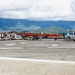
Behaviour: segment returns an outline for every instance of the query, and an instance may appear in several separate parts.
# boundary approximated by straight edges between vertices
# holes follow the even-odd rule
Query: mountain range
[[[59,32],[62,32],[68,29],[73,29],[74,31],[75,27],[75,21],[37,21],[22,19],[10,19],[0,18],[0,31],[8,31],[13,30],[26,31],[37,32],[41,32],[42,31],[46,33],[51,33],[49,32],[53,33],[57,32],[55,33]]]

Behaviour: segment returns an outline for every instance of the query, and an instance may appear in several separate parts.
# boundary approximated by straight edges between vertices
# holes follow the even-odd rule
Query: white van
[[[65,34],[65,39],[69,41],[72,40],[74,40],[75,42],[75,31],[73,30],[68,30],[66,36]]]

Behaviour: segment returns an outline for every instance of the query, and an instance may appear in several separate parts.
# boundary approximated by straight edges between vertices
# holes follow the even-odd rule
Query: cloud
[[[3,18],[12,18],[23,19],[38,20],[75,20],[75,15],[74,17],[75,9],[75,4],[74,6],[75,1],[73,0],[14,0],[16,1],[12,0],[0,0],[0,17]]]

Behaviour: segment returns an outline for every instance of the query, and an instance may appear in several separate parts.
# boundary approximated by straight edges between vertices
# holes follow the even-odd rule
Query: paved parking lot
[[[43,39],[41,40],[36,41],[20,40],[12,40],[4,41],[0,41],[0,75],[75,75],[75,42],[73,41],[66,41],[62,39],[60,39],[56,41],[53,39]]]
[[[56,41],[53,39],[43,39],[41,40],[35,41],[21,40],[12,40],[4,41],[0,41],[0,57],[8,57],[21,58],[25,58],[40,59],[57,60],[71,61],[75,61],[75,42],[73,41],[65,41],[64,39],[60,39]]]

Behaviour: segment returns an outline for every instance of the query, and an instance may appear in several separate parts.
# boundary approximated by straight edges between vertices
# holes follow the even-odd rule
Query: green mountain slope
[[[59,27],[53,26],[52,26],[48,28],[45,28],[37,30],[31,30],[28,32],[39,33],[41,32],[46,33],[65,33],[66,31],[66,30]]]

